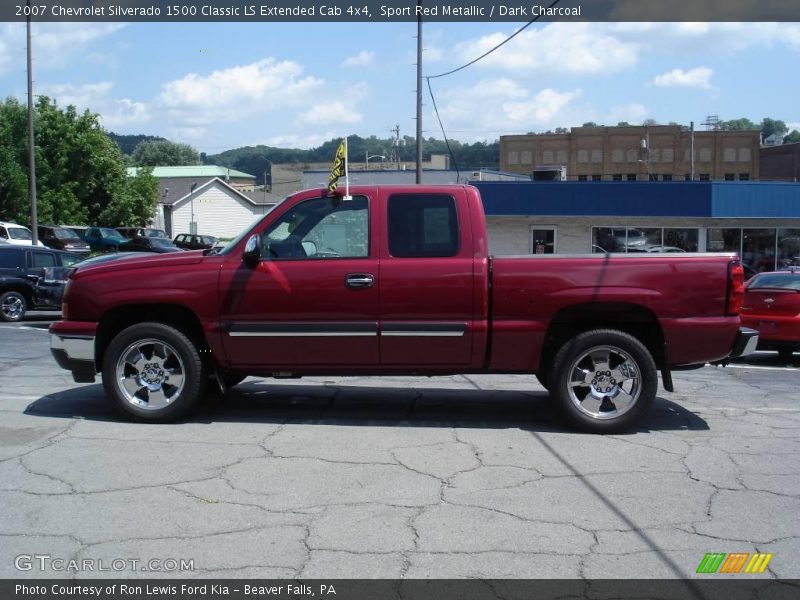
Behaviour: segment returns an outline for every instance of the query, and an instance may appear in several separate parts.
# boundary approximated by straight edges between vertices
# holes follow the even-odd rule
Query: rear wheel
[[[203,392],[206,374],[200,355],[192,341],[182,332],[168,325],[157,323],[141,323],[127,328],[115,336],[109,345],[104,356],[102,377],[105,390],[114,407],[125,415],[141,421],[156,422],[167,422],[176,420],[188,413],[196,404]]]
[[[628,334],[617,330],[594,330],[580,334],[560,348],[553,362],[549,379],[551,396],[557,401],[562,412],[571,423],[582,430],[594,433],[615,433],[634,427],[647,414],[653,403],[657,389],[657,369],[651,354],[640,341]]]
[[[27,307],[27,303],[24,296],[20,292],[14,291],[8,291],[0,295],[0,319],[7,322],[17,322],[22,320],[26,313]]]

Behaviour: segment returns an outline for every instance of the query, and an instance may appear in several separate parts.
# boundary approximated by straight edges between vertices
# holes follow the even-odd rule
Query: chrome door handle
[[[359,274],[348,274],[345,278],[345,285],[350,288],[368,288],[373,286],[374,282],[374,276],[370,274],[357,273]]]

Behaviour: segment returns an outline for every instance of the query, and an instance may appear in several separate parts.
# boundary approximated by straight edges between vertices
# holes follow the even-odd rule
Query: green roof
[[[218,177],[224,180],[227,177],[255,179],[255,176],[233,169],[222,166],[212,165],[201,165],[199,166],[173,166],[153,167],[153,175],[157,178],[179,178],[183,177],[192,178],[207,178]],[[129,167],[127,170],[129,176],[134,176],[137,171],[137,167]]]

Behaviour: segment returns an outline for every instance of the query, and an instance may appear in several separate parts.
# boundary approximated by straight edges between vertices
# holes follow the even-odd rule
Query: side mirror
[[[251,267],[255,267],[261,259],[261,236],[258,234],[253,234],[247,240],[243,255],[243,262]]]

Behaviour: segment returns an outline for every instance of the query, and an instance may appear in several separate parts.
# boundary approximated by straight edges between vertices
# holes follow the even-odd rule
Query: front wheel
[[[0,295],[0,319],[9,322],[17,322],[23,320],[27,309],[27,303],[24,296],[20,293],[16,291],[8,291]]]
[[[641,342],[629,334],[616,330],[594,330],[580,334],[560,348],[553,362],[549,377],[550,391],[566,418],[578,428],[591,433],[615,433],[634,427],[649,412],[657,391],[657,368],[649,351]]]
[[[103,383],[107,396],[118,411],[137,420],[152,422],[168,422],[176,420],[188,413],[196,404],[203,392],[206,379],[205,369],[196,346],[183,332],[163,323],[141,323],[126,328],[114,337],[105,352],[102,375]]]

